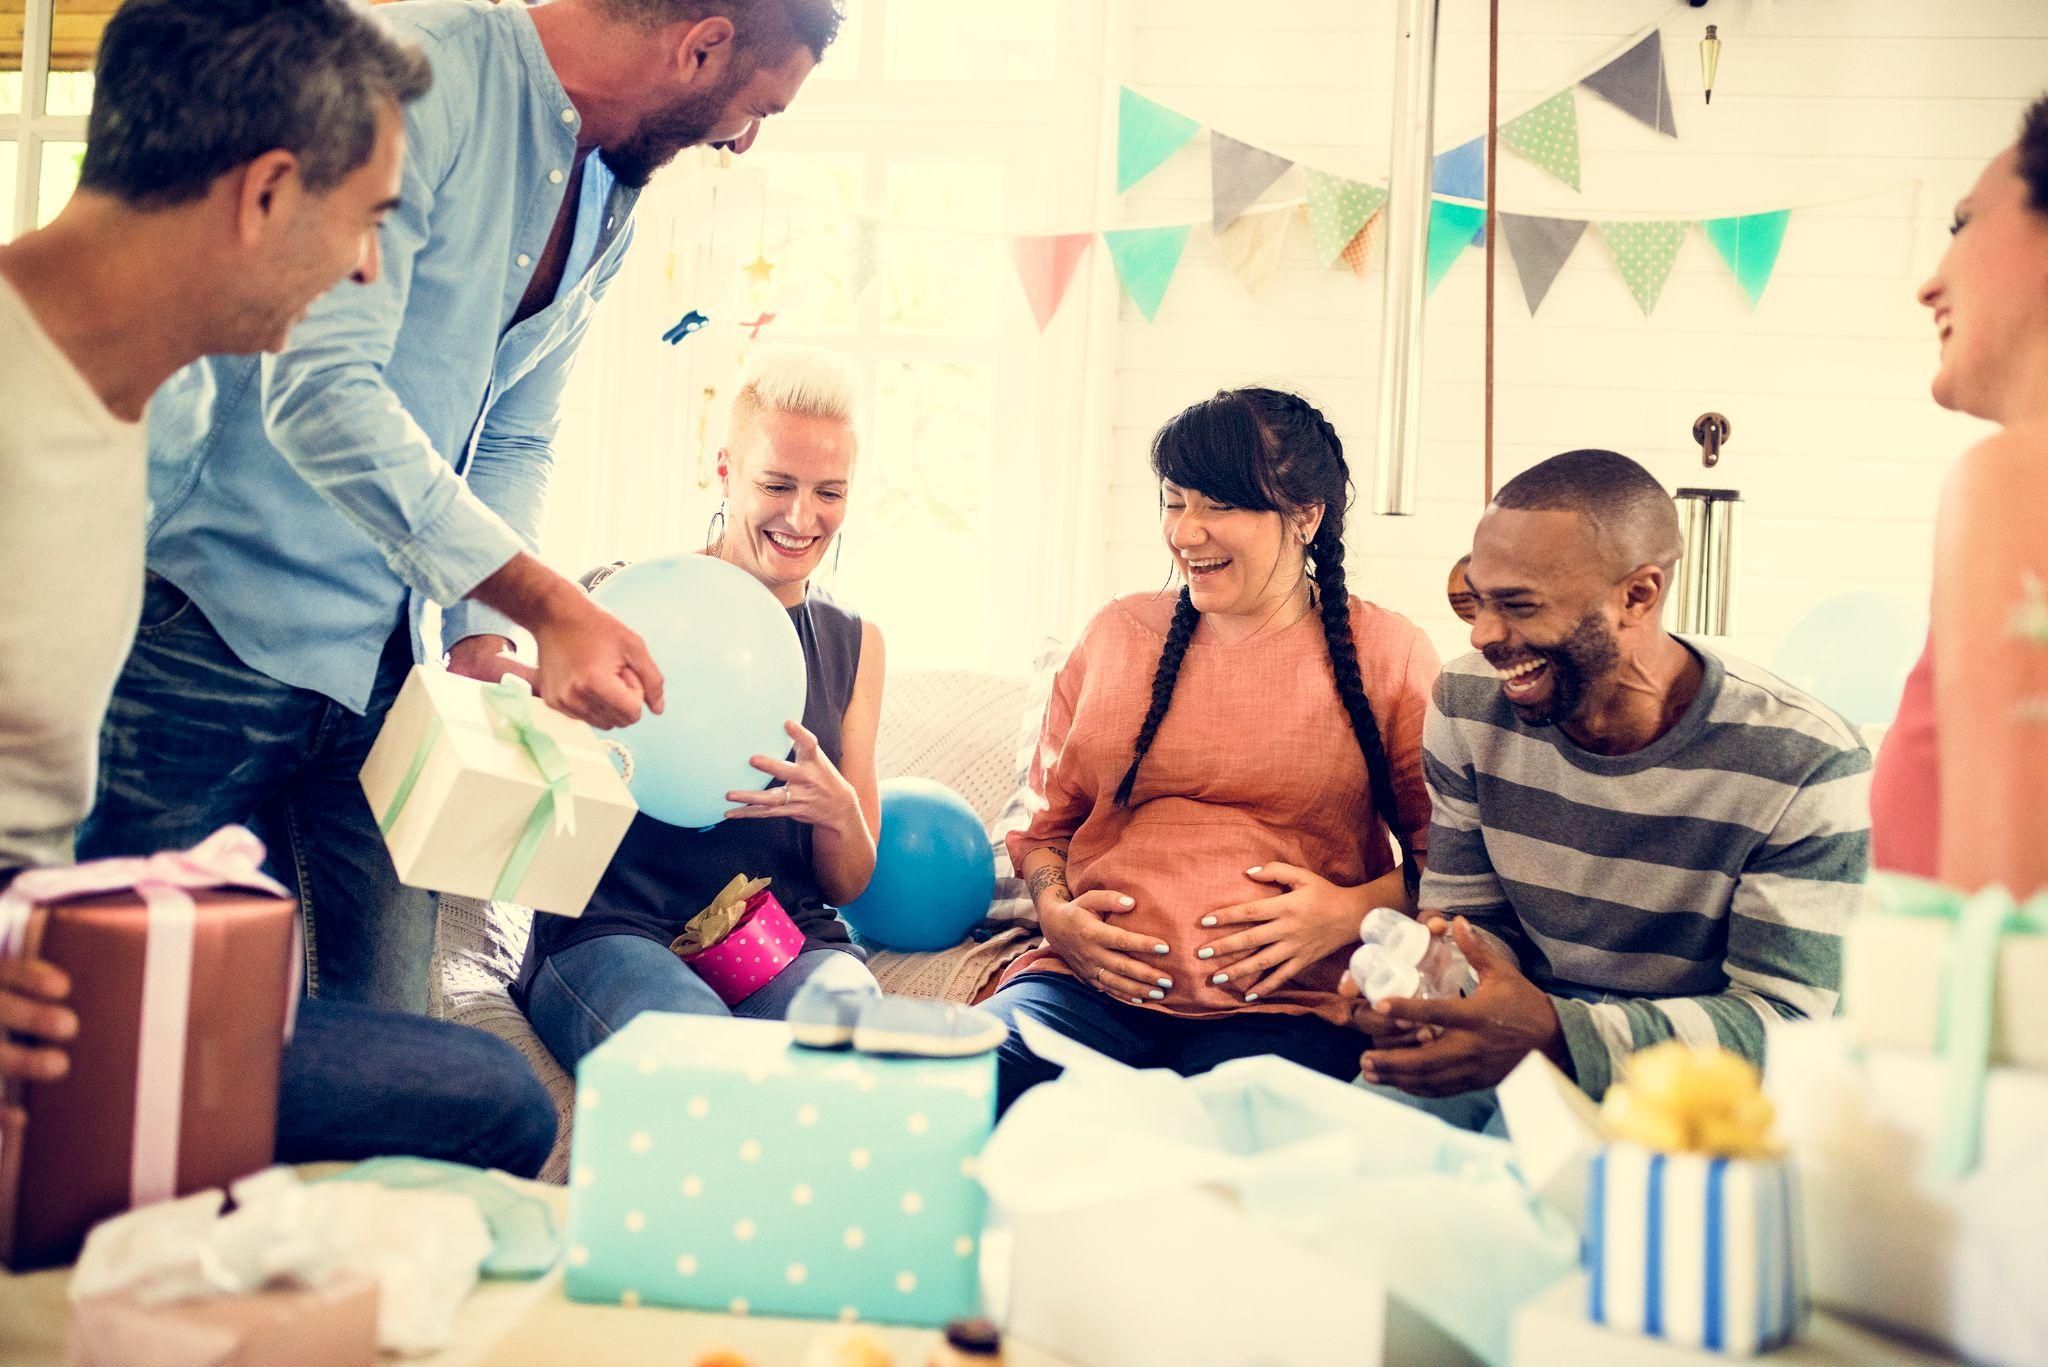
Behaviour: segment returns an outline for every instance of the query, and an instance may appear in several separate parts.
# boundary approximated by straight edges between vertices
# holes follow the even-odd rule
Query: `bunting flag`
[[[1702,220],[1702,230],[1731,269],[1754,309],[1771,278],[1784,236],[1790,210],[1779,210],[1758,214]]]
[[[1148,322],[1153,321],[1180,260],[1192,225],[1181,224],[1150,228],[1107,230],[1103,234],[1121,283]]]
[[[1659,31],[1653,31],[1621,56],[1581,80],[1579,84],[1601,96],[1643,123],[1669,136],[1677,136]]]
[[[1461,254],[1472,243],[1476,230],[1483,226],[1486,216],[1483,208],[1437,199],[1432,199],[1427,249],[1426,292],[1432,292]]]
[[[1652,311],[1668,278],[1688,224],[1680,221],[1602,222],[1599,227],[1631,292],[1647,317]]]
[[[1482,201],[1485,195],[1485,141],[1482,136],[1435,157],[1432,178],[1432,194]]]
[[[1291,206],[1242,214],[1227,228],[1213,235],[1220,256],[1247,291],[1255,296],[1262,295],[1284,258],[1288,227],[1294,216]]]
[[[1358,278],[1364,278],[1368,269],[1371,250],[1378,237],[1384,214],[1377,210],[1347,245],[1342,249],[1342,259]]]
[[[1331,266],[1372,216],[1386,202],[1387,192],[1382,186],[1349,180],[1310,168],[1307,172],[1307,191],[1306,202],[1318,265],[1325,268]]]
[[[1191,139],[1201,126],[1196,121],[1140,95],[1126,86],[1120,90],[1118,138],[1118,192],[1125,192],[1155,170]]]
[[[866,217],[859,217],[855,219],[849,280],[850,298],[857,300],[875,278],[879,269],[878,226],[876,220]]]
[[[1505,241],[1516,268],[1531,316],[1535,314],[1559,272],[1582,237],[1587,224],[1581,220],[1501,213],[1499,217]]]
[[[1526,160],[1577,190],[1581,188],[1580,151],[1575,98],[1571,88],[1566,88],[1538,107],[1501,126],[1500,142]]]
[[[1061,305],[1079,263],[1093,239],[1092,234],[1077,234],[1021,237],[1012,240],[1011,247],[1020,282],[1040,331],[1044,332]]]
[[[1212,133],[1211,150],[1212,174],[1212,230],[1220,234],[1235,221],[1295,163],[1290,160],[1220,133]]]

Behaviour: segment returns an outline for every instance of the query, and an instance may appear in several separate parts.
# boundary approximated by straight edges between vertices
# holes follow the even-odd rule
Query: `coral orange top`
[[[1186,654],[1169,709],[1141,768],[1129,808],[1113,803],[1150,699],[1151,683],[1174,608],[1173,597],[1155,593],[1116,600],[1094,617],[1056,679],[1029,779],[1036,810],[1030,825],[1007,840],[1013,865],[1037,848],[1064,848],[1071,891],[1113,890],[1137,902],[1111,924],[1161,939],[1172,952],[1145,966],[1175,980],[1166,1000],[1143,1005],[1184,1017],[1212,1017],[1245,1010],[1315,1015],[1344,1024],[1350,1015],[1335,993],[1346,958],[1336,953],[1255,1005],[1208,981],[1218,964],[1194,958],[1197,947],[1230,931],[1198,927],[1206,913],[1284,891],[1246,876],[1247,869],[1276,860],[1304,867],[1342,886],[1369,882],[1397,866],[1385,815],[1375,811],[1362,754],[1338,694],[1318,615],[1237,644],[1218,644],[1198,628]],[[1352,597],[1350,614],[1364,686],[1388,753],[1399,825],[1418,852],[1426,846],[1431,807],[1422,774],[1422,731],[1438,661],[1425,635],[1404,617]],[[1048,947],[1022,957],[1005,978],[1036,971],[1069,971]]]

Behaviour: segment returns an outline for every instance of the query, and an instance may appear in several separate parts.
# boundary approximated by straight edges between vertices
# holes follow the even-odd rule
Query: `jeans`
[[[413,661],[408,632],[398,629],[386,644],[367,715],[360,716],[319,694],[278,682],[242,663],[182,591],[153,573],[147,579],[141,623],[102,728],[98,801],[76,837],[80,860],[190,847],[226,823],[249,824],[270,849],[269,868],[298,897],[305,926],[308,993],[394,1010],[425,1012],[436,909],[433,894],[401,885],[357,774]]]
[[[556,1138],[557,1116],[550,1096],[515,1048],[498,1037],[450,1022],[313,997],[301,1003],[294,1034],[283,1055],[276,1148],[277,1162],[292,1163],[398,1155],[442,1159],[532,1178],[544,1164]]]
[[[526,1009],[533,1028],[564,1068],[573,1074],[581,1058],[645,1010],[764,1020],[783,1020],[796,993],[814,974],[827,973],[849,985],[874,982],[866,967],[851,955],[831,949],[807,949],[765,985],[733,1006],[727,1006],[707,984],[663,943],[634,934],[619,933],[584,941],[552,954],[540,963],[528,990]]]
[[[1249,1012],[1228,1017],[1192,1019],[1125,1004],[1064,973],[1030,973],[1002,987],[982,1007],[1013,1027],[997,1051],[997,1109],[1000,1116],[1026,1089],[1056,1077],[1061,1070],[1029,1050],[1014,1027],[1019,1016],[1029,1016],[1092,1050],[1137,1068],[1165,1067],[1189,1078],[1234,1059],[1272,1054],[1346,1082],[1356,1077],[1366,1040],[1356,1031],[1312,1016]]]

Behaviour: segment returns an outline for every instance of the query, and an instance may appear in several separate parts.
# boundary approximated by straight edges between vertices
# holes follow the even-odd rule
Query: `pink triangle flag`
[[[1058,310],[1080,260],[1092,240],[1092,233],[1020,237],[1012,240],[1011,246],[1018,275],[1040,331],[1044,331]]]

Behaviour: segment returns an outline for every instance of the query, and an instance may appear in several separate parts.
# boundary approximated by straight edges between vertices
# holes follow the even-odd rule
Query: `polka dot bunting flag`
[[[1335,262],[1372,216],[1386,201],[1387,193],[1381,186],[1354,181],[1309,168],[1307,172],[1307,206],[1318,264],[1326,268]]]
[[[1667,280],[1689,222],[1668,221],[1602,222],[1598,226],[1631,292],[1647,317],[1651,313]]]
[[[1579,137],[1573,89],[1567,88],[1534,109],[1501,126],[1500,141],[1520,156],[1577,190],[1581,189]]]

